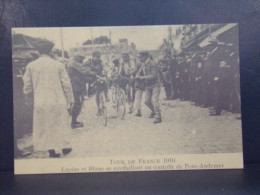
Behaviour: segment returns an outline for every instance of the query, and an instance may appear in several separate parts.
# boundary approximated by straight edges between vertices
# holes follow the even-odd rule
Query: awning
[[[199,47],[203,48],[209,45],[210,45],[212,40],[218,39],[218,36],[227,31],[237,26],[237,24],[228,24],[219,29],[211,33],[211,37],[207,36],[199,45]]]

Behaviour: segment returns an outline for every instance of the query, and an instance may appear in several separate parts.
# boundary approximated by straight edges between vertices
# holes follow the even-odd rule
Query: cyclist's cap
[[[115,59],[114,58],[113,63],[119,63],[119,59]]]
[[[126,53],[122,53],[122,57],[129,57],[129,53],[125,52]]]
[[[102,54],[98,51],[94,51],[92,54],[92,56],[96,56],[100,57],[101,55]]]
[[[45,53],[49,52],[47,53],[51,52],[52,48],[54,47],[54,43],[46,39],[36,38],[38,39],[34,38],[36,39],[32,39],[29,44],[37,50],[38,50],[39,53]],[[27,42],[27,39],[26,40]]]
[[[72,56],[79,58],[85,58],[85,56],[81,53],[74,53],[74,55]]]

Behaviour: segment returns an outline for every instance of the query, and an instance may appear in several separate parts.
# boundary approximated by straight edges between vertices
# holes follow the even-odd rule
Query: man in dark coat
[[[195,79],[194,82],[195,92],[194,97],[195,105],[198,106],[202,105],[202,75],[203,77],[204,68],[203,57],[201,53],[198,57],[197,62],[195,65],[196,65]]]
[[[170,100],[171,99],[173,94],[172,93],[172,78],[171,74],[172,68],[172,61],[171,54],[170,50],[165,49],[165,56],[159,61],[160,65],[161,80],[164,87],[166,97],[165,98],[166,100]]]
[[[187,56],[184,56],[184,60],[181,65],[181,73],[182,87],[181,92],[182,90],[182,99],[180,100],[187,100],[191,97],[189,97],[190,85],[189,77],[190,73],[190,67],[191,57],[190,59],[189,55],[185,55]]]
[[[84,93],[86,89],[86,76],[89,76],[89,72],[86,69],[82,64],[84,58],[85,58],[82,54],[78,54],[70,58],[67,64],[67,71],[70,78],[71,83],[73,91],[74,99],[74,105],[71,112],[72,118],[71,125],[72,129],[82,127],[84,126],[82,122],[77,121],[77,118],[81,111],[83,98],[84,97]]]
[[[211,113],[211,116],[214,116],[221,115],[221,111],[225,108],[228,108],[229,105],[228,104],[230,100],[230,95],[232,90],[233,78],[233,71],[231,67],[226,61],[222,60],[223,61],[220,61],[218,72],[214,78],[214,88],[215,92],[214,113]]]

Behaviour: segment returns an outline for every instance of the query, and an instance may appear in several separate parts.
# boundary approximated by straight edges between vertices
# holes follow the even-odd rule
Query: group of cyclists
[[[153,63],[151,55],[147,52],[140,52],[135,60],[132,60],[129,53],[122,53],[121,56],[113,56],[112,63],[113,61],[112,67],[102,62],[101,57],[101,53],[95,50],[92,54],[92,58],[88,59],[81,54],[76,54],[70,58],[66,65],[67,71],[71,81],[74,97],[74,105],[71,112],[72,117],[71,128],[77,128],[85,126],[82,122],[77,121],[77,118],[80,113],[84,99],[85,94],[95,93],[95,96],[97,108],[97,116],[102,116],[102,106],[100,100],[100,93],[104,93],[106,102],[110,101],[108,90],[112,88],[112,100],[113,98],[113,92],[116,86],[123,91],[125,100],[129,106],[129,113],[133,113],[134,109],[134,104],[137,111],[136,116],[141,118],[141,104],[142,94],[146,89],[154,87],[154,81],[159,81],[159,74],[153,76],[153,70],[157,65],[154,63],[151,64],[151,68],[146,69],[151,71],[143,72],[145,65],[150,59]],[[159,90],[155,99],[152,93],[146,99],[145,103],[151,110],[151,114],[150,118],[155,118],[155,123],[161,122],[160,110],[159,110],[158,106],[153,106],[159,99]],[[88,83],[88,91],[85,89]]]

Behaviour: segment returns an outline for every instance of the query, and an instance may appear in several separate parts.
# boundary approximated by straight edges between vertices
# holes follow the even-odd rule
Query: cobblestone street
[[[192,102],[176,100],[167,101],[161,100],[161,106],[163,121],[162,123],[154,125],[153,120],[148,118],[149,110],[143,105],[142,117],[137,117],[132,114],[127,113],[123,120],[118,117],[116,112],[112,107],[110,102],[108,106],[108,125],[105,127],[102,123],[102,119],[96,116],[96,107],[94,97],[84,101],[84,106],[78,120],[84,122],[84,128],[73,129],[71,138],[73,151],[65,157],[69,158],[119,156],[152,155],[193,154],[218,153],[229,153],[242,152],[242,143],[241,120],[235,119],[238,115],[224,111],[221,116],[209,116],[209,110],[206,108],[202,108],[191,105]],[[32,152],[32,140],[31,135],[27,135],[18,141],[18,147],[26,153]],[[48,153],[32,153],[25,158],[44,158],[48,157]],[[165,97],[163,93],[161,97]]]

